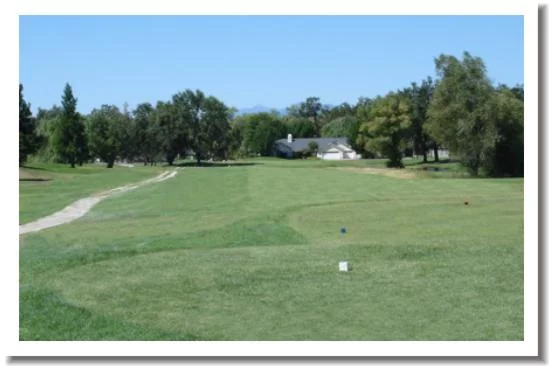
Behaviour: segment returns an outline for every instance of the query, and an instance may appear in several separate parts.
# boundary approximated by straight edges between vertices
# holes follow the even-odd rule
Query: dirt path
[[[417,177],[416,173],[412,171],[404,169],[390,169],[374,168],[366,167],[362,168],[358,167],[339,167],[335,169],[360,173],[366,174],[370,174],[381,175],[395,178],[406,179],[412,179]]]
[[[167,171],[155,177],[134,184],[130,184],[113,189],[85,198],[78,200],[61,210],[51,215],[44,217],[32,222],[24,224],[19,226],[20,235],[38,231],[67,223],[84,216],[94,205],[103,200],[112,196],[135,189],[148,184],[161,182],[173,177],[178,173],[175,169],[171,171]]]

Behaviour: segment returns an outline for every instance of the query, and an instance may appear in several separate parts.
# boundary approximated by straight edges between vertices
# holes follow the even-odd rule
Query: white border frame
[[[9,253],[1,256],[9,276],[9,309],[4,330],[4,344],[10,356],[538,356],[538,350],[538,123],[538,5],[529,3],[504,1],[467,3],[459,2],[450,3],[419,1],[394,1],[390,2],[342,1],[327,3],[309,1],[299,2],[286,0],[267,3],[261,2],[205,0],[188,4],[161,0],[150,2],[116,2],[100,0],[89,2],[28,0],[15,3],[15,12],[2,12],[0,20],[6,34],[18,34],[18,15],[53,14],[118,14],[122,15],[139,14],[224,14],[228,15],[263,14],[281,15],[285,14],[334,15],[338,14],[401,15],[524,15],[525,129],[525,169],[524,228],[525,232],[524,251],[524,341],[514,342],[139,342],[18,342],[18,259],[18,234],[15,214],[10,220],[2,242],[8,245],[1,248]],[[7,68],[5,80],[10,80],[7,98],[14,103],[14,87],[17,76]],[[18,53],[18,41],[10,45],[10,54]],[[12,147],[4,156],[14,156]]]

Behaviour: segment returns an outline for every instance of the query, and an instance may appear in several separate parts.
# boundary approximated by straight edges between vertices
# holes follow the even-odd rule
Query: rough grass
[[[161,168],[145,168],[135,169],[119,167],[108,169],[103,165],[86,165],[72,169],[68,165],[54,164],[42,164],[34,163],[19,169],[19,223],[27,223],[60,210],[69,204],[79,199],[101,191],[117,187],[128,183],[135,182],[160,173]]]
[[[186,168],[171,180],[148,186],[97,204],[88,215],[70,224],[22,237],[20,253],[20,338],[26,340],[116,339],[127,340],[522,340],[523,336],[523,182],[519,179],[398,179],[382,175],[362,174],[320,166],[316,162],[260,159],[262,164],[214,168]],[[338,261],[348,259],[352,272],[338,273]],[[349,233],[342,237],[338,230],[344,225]]]

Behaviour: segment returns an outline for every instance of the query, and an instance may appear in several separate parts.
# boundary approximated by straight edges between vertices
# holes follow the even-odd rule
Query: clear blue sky
[[[78,100],[78,110],[85,114],[105,103],[121,106],[126,102],[133,108],[140,102],[168,101],[174,93],[188,88],[201,90],[220,99],[229,106],[245,109],[259,104],[274,108],[282,108],[316,95],[326,104],[355,103],[359,96],[374,97],[435,75],[434,58],[442,53],[461,57],[463,51],[482,57],[486,64],[489,76],[494,82],[512,85],[523,82],[523,16],[212,16],[21,16],[20,21],[20,81],[24,86],[25,99],[31,103],[33,112],[39,107],[47,108],[59,103],[65,83],[70,83]]]

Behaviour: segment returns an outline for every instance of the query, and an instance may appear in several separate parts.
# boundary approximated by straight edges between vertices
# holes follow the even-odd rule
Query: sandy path
[[[412,179],[418,176],[415,172],[409,170],[403,169],[385,169],[381,168],[359,167],[338,167],[334,169],[336,169],[345,171],[349,171],[366,174],[372,174],[386,176],[395,178],[406,179]]]
[[[20,235],[25,234],[30,232],[34,232],[60,225],[70,222],[83,216],[96,204],[101,201],[112,196],[135,189],[148,184],[160,182],[173,177],[177,174],[177,170],[167,171],[155,177],[134,184],[130,184],[103,192],[89,197],[78,200],[61,210],[51,215],[44,217],[32,222],[24,224],[19,226]]]

